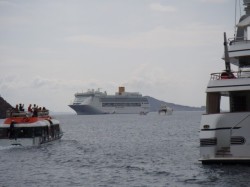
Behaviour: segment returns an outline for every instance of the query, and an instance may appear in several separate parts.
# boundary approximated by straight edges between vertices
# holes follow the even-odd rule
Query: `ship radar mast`
[[[229,74],[231,73],[230,58],[229,60],[228,46],[226,34],[226,32],[224,32],[224,54],[225,52],[224,56],[226,72]]]

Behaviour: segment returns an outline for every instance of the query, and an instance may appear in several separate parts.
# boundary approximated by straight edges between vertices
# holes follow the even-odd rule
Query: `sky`
[[[160,100],[177,104],[199,107],[205,105],[205,90],[210,77],[210,73],[219,72],[225,69],[223,60],[221,59],[223,52],[223,32],[227,32],[228,38],[233,37],[235,21],[235,0],[87,0],[0,0],[0,95],[13,106],[19,103],[24,103],[27,108],[29,104],[36,104],[40,106],[44,106],[54,112],[74,112],[67,106],[73,101],[75,93],[99,88],[109,94],[113,94],[117,91],[119,86],[125,86],[127,92],[139,92],[143,95],[148,95]],[[244,13],[239,1],[240,10],[236,14],[238,19],[240,13]]]

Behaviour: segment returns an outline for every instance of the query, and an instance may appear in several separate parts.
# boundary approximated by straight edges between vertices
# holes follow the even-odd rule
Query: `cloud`
[[[162,5],[158,3],[153,3],[149,5],[150,9],[154,11],[165,12],[175,12],[178,10],[176,8],[172,6],[168,6]]]
[[[208,25],[197,23],[184,25],[182,25],[179,27],[174,27],[168,28],[160,26],[148,31],[139,33],[135,33],[132,35],[117,36],[111,37],[106,36],[82,35],[71,36],[66,38],[66,42],[80,43],[88,45],[91,45],[99,47],[119,48],[140,49],[154,49],[166,47],[170,47],[189,46],[189,47],[194,46],[206,45],[214,41],[214,36],[221,32],[222,28],[219,26]]]
[[[5,29],[4,27],[9,26],[21,26],[25,25],[30,24],[32,23],[30,19],[26,17],[18,16],[20,17],[10,16],[8,17],[0,17],[0,27],[2,27],[1,30]]]
[[[188,104],[187,98],[193,98],[193,90],[197,90],[197,82],[199,81],[188,73],[180,75],[186,78],[185,79],[181,78],[177,71],[170,71],[162,66],[153,66],[150,64],[141,64],[136,68],[135,67],[131,77],[125,82],[123,84],[126,88],[127,91],[139,91],[143,95],[147,95],[170,102],[174,102],[178,104]],[[183,97],[183,90],[185,90],[185,97]]]
[[[200,2],[209,3],[224,3],[228,0],[199,0]]]
[[[71,79],[73,80],[58,79],[44,78],[46,77],[37,76],[31,79],[28,79],[20,76],[14,75],[10,75],[12,76],[7,76],[0,78],[0,90],[3,92],[18,92],[18,90],[32,90],[38,93],[43,90],[49,90],[49,92],[56,92],[60,91],[65,92],[65,90],[70,90],[71,93],[73,91],[71,90],[88,89],[97,88],[101,85],[105,86],[106,85],[110,86],[115,84],[108,82],[104,80],[91,79],[85,80],[77,80]]]
[[[0,0],[0,7],[3,6],[1,7],[6,6],[4,7],[13,6],[18,6],[13,2],[5,0]]]

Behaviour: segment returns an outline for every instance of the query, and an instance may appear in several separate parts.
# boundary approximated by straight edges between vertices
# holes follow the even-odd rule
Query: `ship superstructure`
[[[119,87],[118,93],[117,91],[114,95],[109,95],[105,92],[101,92],[100,89],[96,90],[89,90],[86,92],[81,93],[77,93],[76,92],[74,101],[69,106],[74,110],[75,110],[78,115],[82,115],[103,114],[139,114],[143,112],[148,114],[149,110],[149,106],[150,106],[147,98],[142,96],[140,93],[136,92],[127,92],[125,91],[125,87]]]

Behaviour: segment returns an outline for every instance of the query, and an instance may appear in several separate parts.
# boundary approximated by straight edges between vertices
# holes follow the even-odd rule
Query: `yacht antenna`
[[[225,55],[224,53],[225,56],[224,61],[225,59],[225,63],[226,71],[227,73],[231,73],[230,61],[229,58],[228,45],[227,41],[226,32],[224,32],[224,51]]]
[[[239,1],[239,6],[240,18],[242,16],[241,9],[241,1]]]
[[[234,31],[234,40],[236,40],[236,29],[237,29],[236,25],[236,21],[237,17],[236,19],[237,15],[237,1],[239,0],[235,0],[235,18]]]

